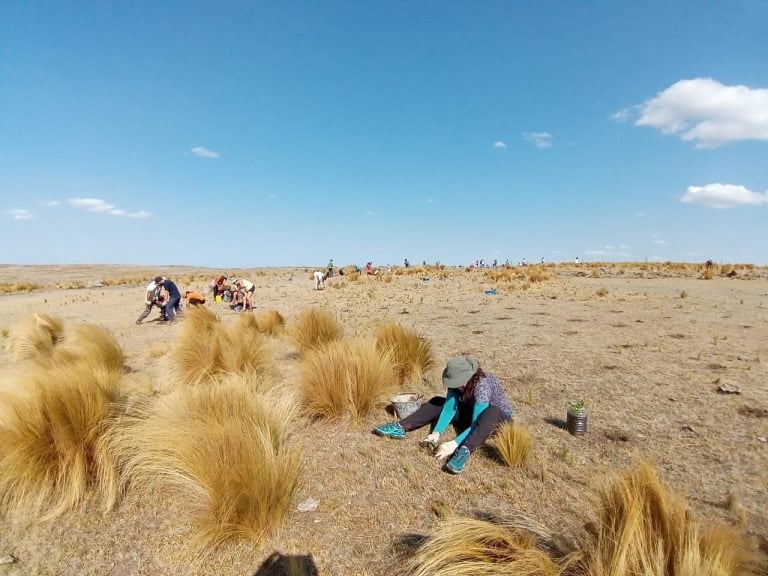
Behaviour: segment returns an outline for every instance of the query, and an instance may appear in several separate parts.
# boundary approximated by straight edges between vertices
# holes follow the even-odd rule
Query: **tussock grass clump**
[[[63,323],[60,319],[44,314],[34,314],[9,327],[7,349],[15,360],[37,359],[50,356],[54,347],[61,337],[63,330]]]
[[[309,352],[302,361],[299,389],[300,399],[310,417],[332,419],[347,416],[358,420],[368,415],[376,407],[386,401],[387,396],[397,390],[397,379],[394,366],[388,354],[379,352],[373,342],[362,342],[334,341],[321,348]]]
[[[719,575],[738,576],[752,574],[753,565],[745,543],[736,532],[725,528],[704,529],[689,511],[683,501],[668,493],[650,464],[642,462],[621,478],[605,487],[601,493],[598,509],[598,524],[596,532],[586,545],[584,557],[576,574],[586,576],[605,576],[641,574],[645,576],[674,576]]]
[[[407,330],[394,321],[380,327],[377,332],[376,341],[376,346],[378,350],[389,354],[395,365],[401,385],[409,378],[420,380],[434,365],[434,357],[430,342]]]
[[[99,439],[105,430],[104,425],[115,409],[114,396],[103,387],[87,364],[77,363],[48,368],[38,367],[20,373],[13,382],[0,390],[0,500],[3,509],[30,519],[50,520],[71,509],[84,500],[89,490],[98,486],[109,492],[109,487],[99,480],[110,466],[109,458],[99,447]]]
[[[270,309],[260,312],[255,315],[257,328],[261,333],[275,336],[281,334],[285,328],[285,320],[278,310]]]
[[[510,421],[499,426],[493,437],[494,446],[499,456],[506,465],[512,467],[521,467],[526,465],[531,454],[533,443],[532,438],[527,428],[521,425]]]
[[[224,375],[233,373],[264,374],[273,367],[273,351],[269,343],[258,330],[252,314],[243,314],[235,324],[230,326],[220,322],[215,314],[204,308],[199,307],[188,312],[184,321],[177,341],[170,355],[170,376],[173,381],[183,384],[210,383]]]
[[[107,329],[96,325],[84,324],[66,329],[55,348],[52,359],[54,365],[62,362],[85,363],[93,368],[102,370],[106,372],[113,372],[122,373],[125,360],[125,354],[117,341]]]
[[[41,289],[44,287],[40,284],[36,283],[24,282],[19,282],[15,283],[0,283],[0,293],[5,294],[10,293],[25,292],[29,292]]]
[[[529,282],[534,283],[546,281],[552,278],[551,274],[544,269],[537,266],[528,268],[526,272],[527,277]]]
[[[297,319],[293,331],[293,339],[302,351],[306,351],[317,348],[327,343],[340,339],[342,335],[342,331],[335,318],[328,312],[315,308],[310,308],[302,312]]]
[[[290,396],[275,397],[253,394],[249,387],[230,379],[204,387],[180,388],[168,395],[144,400],[116,422],[106,443],[116,462],[123,488],[128,484],[149,495],[158,489],[168,489],[184,497],[196,531],[193,543],[203,549],[210,549],[234,539],[244,538],[257,542],[280,525],[290,508],[297,484],[301,454],[300,449],[290,443],[289,432],[295,415]]]
[[[560,576],[568,566],[568,562],[557,563],[551,559],[547,553],[537,548],[535,536],[484,520],[456,517],[441,522],[412,557],[407,560],[404,572],[405,576],[475,576],[480,574],[492,576]]]

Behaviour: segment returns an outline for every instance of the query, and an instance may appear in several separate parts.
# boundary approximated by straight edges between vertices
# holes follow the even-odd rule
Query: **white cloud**
[[[599,249],[597,250],[588,250],[585,252],[589,255],[608,255],[611,253],[605,250]]]
[[[196,156],[206,158],[217,158],[221,155],[219,153],[205,148],[206,147],[196,146],[191,149],[191,153]]]
[[[368,210],[364,212],[365,217],[366,216],[371,216],[375,214],[375,212],[371,210]]]
[[[693,203],[715,208],[729,208],[741,205],[759,205],[768,203],[768,192],[762,193],[757,193],[750,190],[743,186],[730,184],[713,183],[703,186],[689,186],[680,201],[684,203]]]
[[[493,143],[494,148],[499,148],[503,149],[507,148],[507,145],[502,141],[498,140]]]
[[[277,194],[271,193],[269,195],[270,198],[277,199],[279,198]]]
[[[432,198],[428,198],[427,201],[428,204],[440,204],[441,202],[440,200]]]
[[[44,206],[47,207],[53,207],[58,206],[62,203],[61,202],[56,200],[51,200],[53,201],[47,201],[40,203]]]
[[[619,245],[619,247],[620,249],[625,250],[629,248],[631,246],[624,244]]]
[[[14,220],[29,220],[33,218],[32,212],[28,209],[8,209],[5,214],[12,216]]]
[[[697,78],[677,82],[640,106],[618,111],[613,117],[628,116],[638,109],[640,115],[635,124],[639,126],[649,126],[657,128],[666,134],[674,134],[686,141],[696,141],[696,148],[715,148],[727,142],[746,140],[768,140],[768,89],[756,89],[741,85],[727,86],[710,78]]]
[[[647,212],[636,212],[634,215],[637,217],[642,217],[640,218],[647,216]]]
[[[116,207],[101,199],[93,198],[74,198],[67,201],[69,205],[77,208],[81,208],[93,212],[108,212],[114,209]]]
[[[657,245],[666,245],[668,242],[665,240],[661,239],[657,239],[652,241],[652,244]]]
[[[128,212],[126,209],[116,208],[114,204],[110,204],[102,199],[94,198],[73,198],[66,201],[71,206],[91,212],[104,213],[114,216],[118,216],[134,218],[148,218],[152,216],[151,212],[144,211]]]
[[[550,148],[552,145],[552,135],[547,132],[524,132],[523,135],[526,141],[532,143],[535,147],[540,148]]]

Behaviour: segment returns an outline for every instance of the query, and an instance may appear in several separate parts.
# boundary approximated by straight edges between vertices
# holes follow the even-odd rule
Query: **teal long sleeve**
[[[459,445],[461,445],[471,431],[475,423],[479,418],[483,411],[489,407],[491,403],[475,403],[473,408],[472,423],[460,434],[455,438],[455,442]]]
[[[458,401],[458,392],[454,389],[449,389],[446,396],[446,400],[434,429],[435,432],[442,434],[451,422],[456,414]]]

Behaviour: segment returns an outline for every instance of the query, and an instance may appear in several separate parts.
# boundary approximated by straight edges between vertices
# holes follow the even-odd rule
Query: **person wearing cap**
[[[255,285],[252,281],[242,278],[230,277],[229,282],[235,290],[241,292],[244,299],[243,309],[246,310],[252,309],[253,305],[253,295],[255,292]]]
[[[147,286],[145,296],[145,308],[136,321],[137,325],[141,324],[150,314],[153,306],[157,306],[160,310],[160,319],[165,320],[165,303],[161,297],[162,287],[158,285],[156,277]]]
[[[461,473],[467,464],[470,454],[488,438],[498,425],[513,418],[513,410],[505,395],[501,381],[494,375],[483,371],[476,359],[463,355],[449,360],[442,374],[443,383],[447,389],[446,397],[434,397],[411,415],[403,419],[376,427],[373,432],[384,437],[403,439],[407,432],[431,424],[434,429],[425,439],[426,443],[436,447],[435,454],[439,460],[447,460],[445,467],[448,471],[455,474]],[[441,436],[452,422],[459,434],[452,440],[444,442],[437,446]]]
[[[181,294],[178,288],[174,282],[159,275],[154,281],[160,286],[161,286],[166,295],[166,303],[165,307],[166,315],[167,322],[174,322],[176,315],[181,314]]]

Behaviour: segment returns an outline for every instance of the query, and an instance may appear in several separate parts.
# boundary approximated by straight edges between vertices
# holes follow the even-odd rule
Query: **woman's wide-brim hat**
[[[456,357],[449,360],[442,374],[442,378],[444,385],[448,388],[459,388],[467,384],[473,375],[477,372],[479,365],[478,361],[471,357],[462,356]]]

